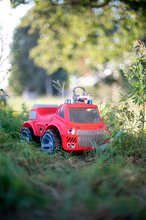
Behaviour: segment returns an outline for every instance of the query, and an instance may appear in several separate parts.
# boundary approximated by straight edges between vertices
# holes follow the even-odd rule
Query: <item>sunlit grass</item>
[[[22,100],[22,98],[15,98],[11,97],[9,101],[9,108],[0,108],[0,185],[2,190],[0,194],[0,200],[2,205],[0,209],[1,212],[7,211],[13,219],[17,219],[17,217],[23,215],[25,219],[72,219],[72,213],[74,213],[74,219],[121,219],[145,219],[145,215],[146,201],[144,197],[145,193],[146,177],[145,173],[146,163],[145,137],[141,137],[138,132],[138,127],[133,129],[133,125],[140,126],[139,118],[127,107],[120,105],[113,109],[110,105],[101,105],[102,114],[103,118],[108,125],[108,129],[112,131],[112,136],[109,148],[94,152],[85,152],[82,154],[70,154],[64,151],[60,151],[51,155],[41,152],[38,143],[30,143],[20,140],[20,126],[27,117],[27,111],[33,104],[38,103],[54,104],[62,102],[61,98],[44,97],[32,100]],[[27,208],[28,212],[23,211]],[[128,120],[127,124],[124,123]]]

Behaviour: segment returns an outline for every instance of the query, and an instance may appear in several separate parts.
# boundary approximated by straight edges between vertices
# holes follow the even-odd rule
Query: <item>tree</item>
[[[16,28],[12,43],[11,48],[13,52],[11,56],[11,64],[12,68],[9,81],[10,86],[14,92],[20,95],[21,94],[25,91],[30,92],[35,92],[39,94],[43,94],[47,92],[50,94],[57,95],[57,91],[53,88],[52,84],[52,80],[58,80],[62,83],[65,83],[65,87],[67,90],[68,86],[68,75],[66,71],[62,68],[61,67],[56,71],[52,73],[50,71],[48,75],[45,69],[37,66],[29,56],[29,52],[32,48],[36,46],[38,38],[39,39],[40,38],[38,29],[37,31],[36,29],[33,33],[31,33],[30,24],[24,25],[25,21],[25,17],[22,21],[20,26]]]
[[[114,2],[114,0],[102,0],[104,1],[96,0],[47,0],[53,5],[65,5],[80,6],[89,7],[93,8],[93,7],[98,8],[105,7],[103,6],[110,5],[108,4]],[[129,5],[131,9],[136,10],[136,11],[140,9],[145,10],[146,10],[146,4],[145,0],[138,0],[140,1],[134,0],[117,0],[117,2],[123,2],[128,5]],[[20,4],[26,4],[32,1],[33,0],[10,0],[11,4],[13,7],[17,7]],[[35,0],[36,3],[40,1],[39,0]]]
[[[18,94],[23,94],[21,93],[25,90],[30,91],[34,91],[40,94],[42,94],[46,92],[46,71],[42,68],[35,65],[32,59],[29,58],[29,50],[35,46],[36,46],[37,40],[39,36],[37,31],[33,32],[33,34],[29,34],[30,28],[30,26],[27,26],[23,27],[19,26],[15,31],[15,35],[14,33],[12,48],[11,48],[13,52],[11,56],[11,60],[12,68],[9,81],[10,86],[13,90],[15,92]]]
[[[109,0],[100,1],[94,0],[63,0],[65,1],[59,0],[50,0],[47,2],[49,2],[53,5],[66,5],[81,6],[96,7],[103,7],[109,3],[111,1]],[[32,1],[30,0],[10,0],[11,4],[13,7],[17,7],[20,4],[26,4]],[[39,2],[36,0],[35,0],[35,2]]]
[[[140,12],[136,13],[132,11],[128,11],[125,15],[125,10],[127,10],[127,6],[125,4],[113,2],[112,7],[106,7],[104,9],[91,10],[86,7],[73,7],[70,5],[66,5],[63,7],[53,5],[48,1],[39,1],[28,14],[26,23],[31,23],[32,32],[38,27],[41,36],[36,47],[33,48],[30,52],[30,56],[38,66],[45,68],[48,72],[56,71],[61,66],[69,72],[82,74],[88,72],[92,69],[96,69],[97,63],[103,63],[122,56],[125,51],[130,51],[134,40],[138,38],[143,38],[145,34],[145,23],[143,19],[140,15]]]
[[[130,0],[123,4],[124,1],[110,1],[110,8],[108,2],[105,7],[91,7],[86,3],[91,3],[91,1],[82,1],[65,1],[61,4],[57,1],[45,1],[35,1],[36,3],[32,9],[30,10],[21,24],[23,28],[29,26],[29,32],[34,33],[38,32],[38,37],[35,45],[31,47],[27,55],[35,64],[46,71],[49,75],[61,67],[69,73],[78,75],[79,74],[84,74],[98,71],[97,70],[97,64],[101,64],[106,63],[111,60],[115,60],[115,62],[119,62],[125,52],[131,50],[134,40],[144,38],[145,36],[146,23],[142,12],[146,9],[141,9],[141,5],[137,6],[137,11],[129,10]],[[144,1],[138,1],[143,5]],[[135,0],[133,4],[137,4]]]

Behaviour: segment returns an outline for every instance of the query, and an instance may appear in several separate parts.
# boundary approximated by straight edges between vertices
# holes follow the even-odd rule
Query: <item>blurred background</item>
[[[0,219],[11,220],[42,219],[63,220],[67,219],[72,220],[115,220],[119,219],[134,220],[146,219],[146,112],[146,81],[146,0],[10,0],[0,0]],[[39,143],[28,143],[20,139],[20,133],[21,125],[27,120],[29,107],[36,103],[60,104],[65,98],[72,96],[72,89],[76,86],[84,86],[89,94],[93,94],[94,102],[98,104],[101,116],[111,134],[109,143],[100,146],[94,141],[95,149],[77,154],[57,150],[51,155],[43,153],[40,149]]]
[[[132,61],[133,49],[137,40],[146,41],[146,4],[145,0],[101,0],[97,1],[85,0],[45,0],[41,1],[9,0],[0,0],[0,63],[0,88],[4,89],[9,95],[10,103],[17,103],[27,100],[43,100],[43,102],[60,102],[62,96],[71,96],[73,87],[78,86],[86,86],[87,92],[92,93],[96,101],[101,102],[118,102],[123,94],[127,92],[129,88],[123,73]],[[62,90],[56,89],[54,82]]]

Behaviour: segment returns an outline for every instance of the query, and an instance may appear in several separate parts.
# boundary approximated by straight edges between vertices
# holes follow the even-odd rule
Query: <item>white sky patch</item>
[[[20,22],[20,18],[24,16],[28,10],[33,6],[29,4],[19,6],[14,9],[11,7],[10,2],[9,0],[0,0],[0,35],[2,36],[3,42],[0,40],[0,57],[2,54],[2,57],[0,61],[0,89],[2,86],[2,88],[6,87],[7,83],[7,70],[9,67],[9,62],[8,58],[7,58],[10,53],[10,43],[12,42],[13,32],[15,28],[19,23]],[[4,46],[4,50],[2,52],[2,47]],[[4,45],[2,45],[3,44],[4,42]]]
[[[104,71],[104,75],[107,76],[111,75],[112,74],[112,70],[110,68],[106,68]]]
[[[14,10],[11,6],[9,0],[3,0],[1,1],[0,2],[0,25],[5,32],[10,36],[8,37],[12,37],[13,31],[17,24],[18,25],[20,21],[20,18],[24,16],[27,11],[33,6],[29,4],[23,5],[21,5],[17,6]]]

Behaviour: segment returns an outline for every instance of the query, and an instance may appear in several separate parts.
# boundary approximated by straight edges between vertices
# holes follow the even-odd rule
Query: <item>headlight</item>
[[[76,131],[74,128],[70,128],[68,131],[68,135],[69,134],[75,135]]]

